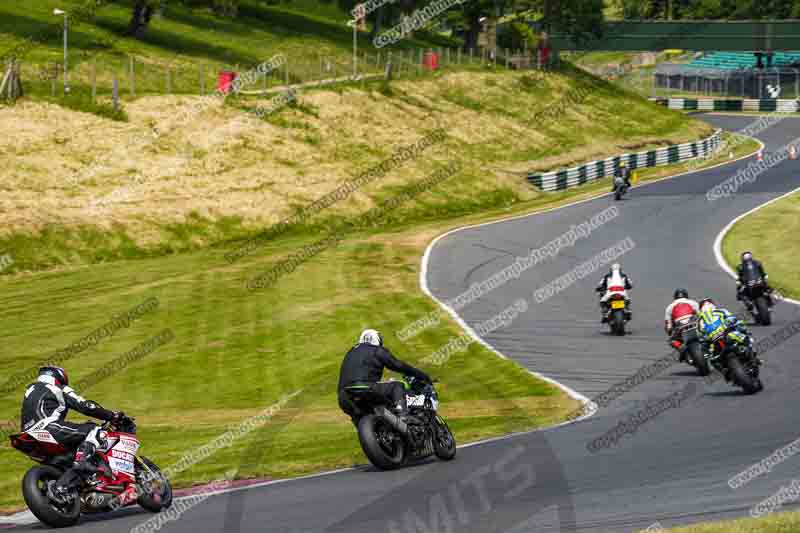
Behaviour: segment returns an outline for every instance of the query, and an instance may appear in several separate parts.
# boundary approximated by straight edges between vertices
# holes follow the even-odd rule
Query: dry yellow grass
[[[465,160],[486,175],[476,186],[486,190],[511,189],[521,200],[537,196],[518,172],[555,167],[623,151],[630,147],[682,141],[706,134],[708,129],[697,122],[667,138],[638,138],[626,144],[610,135],[594,137],[589,143],[562,154],[534,161],[521,161],[513,154],[552,145],[553,138],[511,115],[460,106],[447,96],[455,90],[473,100],[509,98],[501,84],[516,84],[519,74],[452,73],[435,80],[393,83],[393,89],[401,96],[387,97],[373,90],[313,91],[299,96],[302,104],[313,107],[318,117],[297,109],[285,109],[279,116],[294,127],[268,122],[209,97],[165,96],[142,98],[125,104],[131,122],[120,123],[42,103],[26,102],[0,111],[0,128],[15,134],[0,137],[0,162],[4,168],[3,193],[0,197],[1,235],[40,230],[47,225],[71,227],[86,224],[108,229],[115,223],[124,226],[139,244],[149,244],[160,237],[152,221],[163,224],[184,222],[193,211],[209,219],[237,215],[253,228],[270,224],[290,214],[297,205],[305,205],[388,156],[395,148],[414,142],[436,127],[445,128],[449,139],[442,145],[428,148],[422,161],[404,165],[330,210],[335,213],[361,211],[371,206],[374,190],[421,178],[430,170],[432,161],[455,157]],[[548,104],[546,99],[522,92],[516,99],[525,111]],[[471,148],[491,149],[495,144],[501,148],[490,163],[469,154]],[[568,83],[568,78],[553,75],[548,82],[554,93]],[[568,111],[570,118],[582,123],[590,120],[587,110]]]

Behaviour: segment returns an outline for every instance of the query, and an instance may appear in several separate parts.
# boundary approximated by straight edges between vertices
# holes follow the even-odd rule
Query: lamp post
[[[62,15],[64,16],[64,29],[63,33],[64,49],[64,93],[68,94],[70,91],[68,76],[68,13],[60,9],[54,9],[53,14],[57,16]]]

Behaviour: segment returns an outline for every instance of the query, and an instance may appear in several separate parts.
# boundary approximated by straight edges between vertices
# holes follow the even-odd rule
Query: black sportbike
[[[761,278],[756,279],[745,282],[741,290],[742,299],[747,309],[753,317],[756,323],[767,326],[771,324],[771,295],[766,282]]]
[[[623,176],[614,176],[614,195],[616,202],[622,199],[623,195],[627,192],[628,188],[626,181]]]
[[[707,355],[708,359],[715,368],[721,372],[727,382],[731,382],[735,385],[741,387],[746,394],[754,394],[764,389],[763,385],[759,377],[759,367],[761,363],[754,349],[752,336],[738,331],[733,326],[725,329],[719,334],[714,336],[711,341],[713,345],[713,354]]]
[[[409,412],[407,416],[398,416],[387,405],[386,399],[367,388],[362,389],[354,388],[346,390],[350,399],[362,413],[370,413],[360,418],[358,425],[358,436],[363,451],[373,465],[383,471],[397,468],[412,460],[418,460],[435,455],[440,459],[448,461],[456,456],[456,445],[455,438],[444,420],[437,414],[438,396],[433,384],[420,381],[408,375],[403,380],[405,386]]]

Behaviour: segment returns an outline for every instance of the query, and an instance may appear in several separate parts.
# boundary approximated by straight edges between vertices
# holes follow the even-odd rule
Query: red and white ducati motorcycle
[[[65,527],[73,525],[79,520],[81,513],[106,512],[136,503],[148,511],[158,512],[172,505],[172,489],[168,480],[153,462],[138,454],[140,443],[136,435],[136,426],[133,419],[125,417],[116,426],[107,421],[102,427],[106,434],[106,442],[97,452],[93,462],[98,465],[98,472],[82,478],[79,485],[71,488],[67,503],[60,504],[48,498],[48,487],[59,479],[73,464],[75,452],[59,444],[48,431],[34,427],[28,431],[10,436],[11,446],[42,465],[32,467],[26,474],[22,484],[23,496],[31,512],[43,523],[52,527]]]

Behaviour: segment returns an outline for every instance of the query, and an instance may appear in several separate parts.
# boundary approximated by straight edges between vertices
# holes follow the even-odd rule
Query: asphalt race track
[[[430,462],[387,474],[365,468],[211,497],[160,529],[166,532],[276,533],[281,532],[403,533],[408,532],[632,532],[658,522],[665,527],[691,522],[745,516],[754,505],[800,476],[800,457],[792,458],[734,491],[727,480],[800,436],[800,410],[796,407],[800,369],[796,358],[799,335],[763,355],[765,391],[749,397],[723,382],[707,385],[689,366],[677,364],[614,401],[592,417],[576,423],[460,449],[454,463]],[[800,161],[784,161],[730,197],[708,202],[705,192],[750,163],[752,159],[634,188],[619,206],[618,218],[461,310],[460,315],[471,326],[488,319],[519,298],[526,298],[531,307],[508,325],[485,337],[495,348],[527,367],[546,375],[587,396],[599,394],[670,351],[662,331],[663,311],[676,287],[688,287],[691,297],[711,296],[737,313],[733,280],[719,268],[712,249],[715,237],[734,217],[800,186]],[[559,210],[460,231],[441,239],[431,251],[427,282],[439,300],[451,298],[504,267],[615,203],[606,196]],[[533,292],[625,237],[636,245],[619,260],[633,279],[633,320],[626,338],[611,337],[600,321],[594,287],[607,266],[537,305]],[[644,407],[646,401],[674,398],[677,393],[686,398],[607,448],[591,453],[586,445]],[[129,531],[152,516],[136,511],[96,519],[86,518],[76,529],[83,531]],[[761,134],[769,153],[800,135],[800,120],[789,118]],[[753,327],[757,340],[800,318],[800,307],[781,302],[775,307],[773,327]],[[707,120],[727,129],[740,129],[757,118],[715,116]]]

